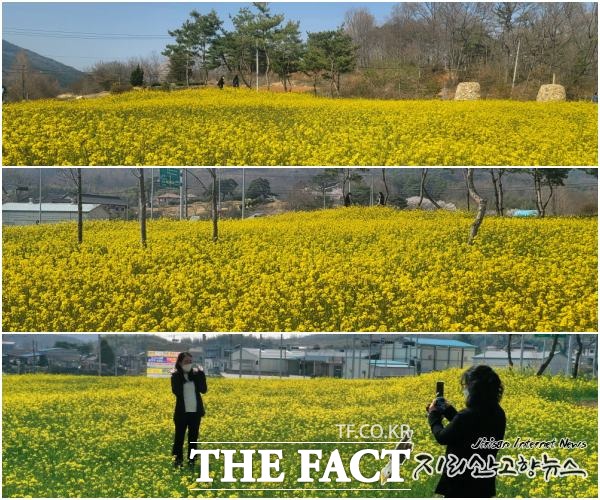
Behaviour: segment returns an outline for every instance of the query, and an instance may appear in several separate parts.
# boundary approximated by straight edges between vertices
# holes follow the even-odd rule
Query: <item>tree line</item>
[[[395,4],[388,20],[379,26],[367,8],[355,9],[347,13],[344,25],[346,31],[358,46],[358,67],[364,70],[376,88],[378,79],[377,68],[386,68],[388,78],[396,79],[397,89],[386,89],[390,94],[420,97],[444,90],[460,81],[480,81],[484,95],[496,97],[518,97],[531,98],[542,84],[556,82],[565,86],[570,98],[590,97],[597,87],[597,45],[598,3],[468,2],[421,2]]]
[[[334,29],[303,34],[299,21],[285,19],[283,14],[274,13],[267,2],[256,2],[230,16],[232,29],[224,29],[224,22],[213,9],[205,14],[193,9],[181,26],[168,32],[172,39],[159,54],[122,61],[99,61],[90,68],[85,77],[70,88],[81,95],[101,90],[124,91],[134,86],[205,85],[217,75],[233,80],[236,75],[241,86],[252,87],[259,83],[269,89],[277,79],[287,92],[297,82],[333,96],[359,96],[385,98],[450,98],[455,85],[461,81],[479,81],[483,97],[525,99],[534,98],[541,84],[554,82],[565,85],[569,99],[588,99],[596,92],[598,67],[597,52],[598,3],[468,2],[427,2],[394,4],[387,20],[379,24],[367,8],[349,9],[342,25]],[[61,90],[53,76],[31,70],[23,52],[18,58],[7,81],[11,100],[56,96]]]
[[[331,95],[339,95],[341,74],[355,70],[358,47],[343,27],[332,30],[308,33],[306,43],[302,39],[299,21],[286,21],[283,14],[274,14],[266,2],[254,2],[251,7],[243,7],[231,19],[234,28],[230,31],[223,29],[223,22],[213,9],[206,15],[194,10],[180,28],[168,32],[173,38],[173,43],[167,45],[163,53],[169,59],[169,77],[171,81],[188,85],[193,83],[207,85],[210,71],[217,70],[222,74],[237,75],[242,84],[249,88],[258,84],[257,80],[260,73],[266,87],[270,89],[274,77],[278,78],[286,91],[292,86],[291,77],[292,73],[303,72],[312,79],[315,91],[320,80],[326,79],[330,84]]]
[[[265,86],[269,89],[275,76],[287,91],[292,85],[291,74],[302,74],[310,80],[315,94],[322,83],[328,84],[330,95],[366,95],[376,97],[446,97],[459,81],[477,80],[481,83],[484,96],[494,97],[533,98],[541,84],[555,82],[565,85],[569,98],[589,98],[595,92],[597,83],[597,3],[567,3],[497,2],[491,3],[451,2],[400,3],[393,6],[390,17],[379,25],[367,8],[349,10],[341,27],[333,30],[309,33],[303,42],[298,21],[286,21],[282,14],[274,14],[266,2],[256,2],[230,17],[234,28],[228,31],[214,10],[205,15],[194,10],[181,27],[169,32],[173,40],[162,53],[169,58],[169,80],[182,84],[207,84],[210,70],[238,76],[244,86],[252,87],[260,74]],[[352,73],[342,93],[341,75]]]
[[[351,197],[351,183],[355,182],[355,188],[365,194],[362,173],[367,169],[333,168],[326,168],[311,179],[312,185],[322,193],[325,208],[326,193],[333,188],[341,188],[345,205],[353,204]],[[563,186],[570,169],[560,168],[532,168],[522,169],[515,172],[527,174],[532,178],[538,217],[545,217],[547,207],[555,192],[556,186]],[[475,219],[469,231],[467,240],[469,244],[473,244],[488,209],[489,199],[481,195],[475,184],[474,177],[475,168],[463,169],[465,184],[468,195],[467,200],[474,200],[476,211]],[[144,168],[136,168],[131,171],[138,181],[138,217],[140,228],[140,243],[146,248],[147,236],[146,224],[148,203],[147,199],[148,185]],[[214,242],[218,241],[218,225],[219,215],[218,204],[222,193],[220,180],[216,168],[207,168],[211,181],[208,187],[203,185],[206,192],[210,194],[212,229],[212,238]],[[75,189],[78,208],[77,227],[78,244],[83,244],[83,220],[82,205],[83,185],[82,168],[65,169],[65,176]],[[497,216],[505,216],[502,178],[509,171],[501,169],[488,169],[494,189],[494,199]],[[251,197],[265,199],[272,194],[269,180],[259,177],[251,182],[246,194]],[[428,169],[422,169],[419,187],[419,209],[425,197],[437,208],[441,208],[426,187]],[[380,192],[377,202],[372,197],[371,204],[386,206],[391,197],[386,176],[386,168],[381,168],[381,179],[386,193]],[[398,197],[391,201],[390,205],[406,209],[406,200]],[[231,198],[237,186],[237,182],[232,179],[225,179]],[[597,177],[597,169],[585,169],[587,174]]]

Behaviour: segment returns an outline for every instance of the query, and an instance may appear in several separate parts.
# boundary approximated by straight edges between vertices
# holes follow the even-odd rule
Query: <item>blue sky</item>
[[[2,2],[3,39],[79,69],[89,68],[96,61],[120,60],[138,56],[148,56],[154,52],[159,54],[169,40],[167,31],[181,25],[193,8],[204,14],[214,8],[225,23],[225,28],[230,29],[229,14],[234,14],[243,6],[250,6],[251,3],[226,2],[162,3],[141,2],[95,3],[89,2],[67,3],[32,3],[26,2],[10,3]],[[300,21],[301,32],[334,29],[342,23],[346,12],[354,8],[366,7],[382,23],[390,14],[394,3],[356,2],[305,2],[301,3],[283,2],[271,2],[272,13],[282,13],[290,20]],[[72,34],[73,32],[103,34],[151,35],[156,38],[146,39],[137,38],[124,40],[87,38]],[[38,32],[34,35],[30,30],[58,31],[62,34]]]

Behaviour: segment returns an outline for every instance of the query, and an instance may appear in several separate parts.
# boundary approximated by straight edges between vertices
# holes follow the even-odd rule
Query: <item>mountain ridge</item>
[[[59,62],[55,60],[41,55],[35,52],[11,43],[3,39],[2,42],[2,78],[5,82],[15,63],[18,52],[24,52],[28,59],[31,68],[37,71],[48,75],[56,79],[61,87],[65,88],[84,77],[85,73],[72,67]]]

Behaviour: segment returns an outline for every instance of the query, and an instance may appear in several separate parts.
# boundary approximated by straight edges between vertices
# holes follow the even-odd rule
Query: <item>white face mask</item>
[[[185,373],[189,373],[191,371],[192,365],[190,362],[189,364],[187,364],[181,365],[182,369]]]
[[[469,392],[467,388],[464,388],[463,390],[463,394],[465,398],[465,400],[468,399],[469,395]]]

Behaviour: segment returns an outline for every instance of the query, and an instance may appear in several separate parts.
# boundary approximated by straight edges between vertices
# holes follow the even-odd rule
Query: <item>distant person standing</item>
[[[193,466],[195,460],[189,459],[190,453],[198,439],[200,423],[205,413],[201,395],[207,392],[206,376],[202,368],[192,364],[192,355],[187,352],[183,352],[178,355],[176,364],[171,376],[171,383],[172,391],[176,398],[174,416],[175,432],[172,453],[175,458],[174,467],[181,467],[183,463],[183,447],[186,430],[188,434],[188,465]]]
[[[598,95],[597,90],[592,97],[592,102],[597,103],[598,103]]]
[[[381,206],[385,206],[385,197],[384,193],[380,191],[378,195],[378,200],[377,205]]]
[[[351,206],[352,202],[351,193],[349,192],[345,195],[344,200],[344,206],[347,207]]]
[[[222,76],[218,79],[217,86],[221,89],[223,89],[225,82],[224,77]]]
[[[239,83],[239,76],[236,74],[233,79],[232,84],[233,87],[235,88],[239,88],[240,84]]]
[[[2,102],[4,102],[6,98],[7,90],[6,86],[3,83],[2,86]]]

